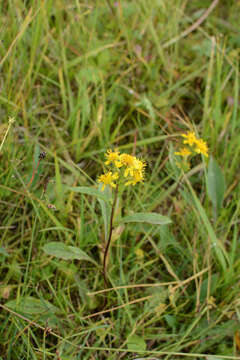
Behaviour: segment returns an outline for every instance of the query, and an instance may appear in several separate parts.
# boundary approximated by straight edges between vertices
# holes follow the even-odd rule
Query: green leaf
[[[130,222],[137,222],[153,224],[162,225],[170,224],[171,222],[170,218],[161,215],[157,213],[137,213],[124,217],[125,218],[121,219],[121,222],[127,223]]]
[[[171,327],[172,330],[175,334],[177,326],[177,321],[175,316],[173,315],[166,314],[165,316],[164,314],[164,317],[169,327]]]
[[[105,201],[108,202],[110,201],[110,198],[102,192],[99,190],[89,187],[83,187],[85,186],[77,187],[69,187],[67,186],[66,188],[71,191],[72,191],[76,192],[93,196],[95,196],[100,199]]]
[[[146,349],[146,344],[143,338],[136,335],[133,335],[129,337],[127,341],[127,346],[129,350],[136,351],[145,351]]]
[[[211,157],[209,162],[207,174],[207,189],[209,197],[213,205],[215,212],[217,216],[217,213],[221,208],[224,197],[225,187],[225,182],[223,174],[221,169],[216,161],[213,157]]]
[[[83,251],[77,247],[69,246],[68,247],[70,251],[72,251],[75,256],[75,259],[88,261],[94,263],[96,266],[97,264],[97,263]]]
[[[5,249],[6,248],[0,247],[0,255],[2,255],[6,257],[10,256],[9,255]]]
[[[223,244],[218,238],[215,233],[214,229],[211,224],[205,211],[205,210],[202,205],[195,193],[189,181],[186,179],[187,184],[190,190],[194,200],[196,209],[197,209],[200,217],[203,223],[203,224],[207,231],[213,247],[214,249],[219,262],[221,265],[222,269],[226,274],[227,265],[227,261],[229,264],[229,259],[228,254]]]
[[[79,260],[83,260],[91,262],[97,265],[97,263],[92,259],[83,251],[81,250],[77,247],[69,246],[63,243],[57,242],[52,242],[48,243],[43,246],[43,250],[49,255],[54,256],[61,259],[68,260],[73,260],[75,259]]]
[[[111,208],[110,203],[102,200],[103,199],[98,198],[99,204],[100,202],[101,209],[104,225],[104,229],[105,241],[107,242],[108,235],[109,229],[110,216],[111,212]],[[104,195],[108,197],[108,199],[111,199],[111,190],[108,188],[110,187],[106,187],[104,191]],[[101,186],[99,183],[99,190]]]
[[[26,297],[20,299],[20,301],[16,300],[14,300],[10,301],[5,304],[8,308],[22,312],[26,314],[37,315],[37,314],[48,313],[54,313],[59,309],[47,301],[46,300],[42,300],[29,296]]]

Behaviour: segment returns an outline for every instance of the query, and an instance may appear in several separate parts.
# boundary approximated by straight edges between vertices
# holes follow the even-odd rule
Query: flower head
[[[188,149],[189,148],[183,147],[179,152],[175,152],[175,155],[178,155],[183,157],[187,157],[193,153]]]
[[[175,152],[175,155],[181,156],[183,158],[181,160],[177,162],[177,166],[185,171],[190,169],[190,162],[191,158],[200,153],[207,157],[208,157],[208,147],[206,143],[203,139],[199,138],[198,139],[193,131],[188,131],[187,134],[182,134],[180,135],[184,138],[182,142],[184,145],[178,150],[180,151]]]
[[[207,157],[208,157],[208,147],[206,143],[206,142],[201,139],[196,139],[195,144],[195,151],[198,153],[200,153]]]
[[[134,169],[137,170],[138,170],[143,172],[145,167],[146,167],[146,162],[138,159],[136,157],[134,160]]]
[[[191,149],[190,150],[185,147],[183,150],[178,153],[176,153],[176,155],[185,156],[187,156],[187,151],[193,150],[192,151],[192,152],[199,153],[203,154],[204,156],[208,157],[208,147],[205,141],[201,139],[197,139],[197,138],[194,132],[190,132],[190,131],[186,134],[185,134],[180,135],[186,139],[182,142],[185,144],[189,145]]]
[[[119,158],[121,165],[122,166],[133,167],[134,165],[134,163],[136,158],[134,156],[124,153],[122,154],[121,154]]]
[[[107,153],[105,155],[107,159],[108,160],[104,162],[106,163],[104,164],[109,165],[112,163],[118,167],[119,163],[119,152],[117,151],[107,150]]]
[[[185,134],[180,135],[186,139],[182,142],[185,144],[187,144],[191,146],[194,144],[197,139],[196,140],[196,136],[194,132],[190,132],[190,131],[186,134]]]
[[[142,182],[144,178],[144,174],[143,171],[138,170],[134,169],[132,169],[131,177],[130,180],[128,180],[125,184],[125,186],[131,185],[135,185],[139,182]]]
[[[128,166],[126,168],[124,172],[124,176],[125,178],[130,176],[132,178],[124,184],[127,185],[134,185],[138,182],[142,181],[144,176],[144,172],[146,165],[146,163],[145,162],[140,160],[135,157],[132,157],[132,163]]]
[[[100,175],[98,178],[98,182],[103,184],[101,191],[103,191],[104,190],[106,185],[110,185],[110,186],[115,188],[116,186],[117,185],[113,182],[119,178],[118,172],[113,174],[112,172],[108,172],[108,173]]]
[[[107,166],[111,166],[110,169],[114,169],[112,168],[115,167],[115,172],[109,171],[104,174],[99,176],[97,181],[103,184],[102,189],[103,191],[107,184],[114,188],[118,185],[124,184],[125,185],[134,185],[139,182],[142,182],[144,178],[144,174],[146,163],[132,155],[125,153],[120,154],[119,151],[108,150],[105,155],[106,159],[105,163]]]

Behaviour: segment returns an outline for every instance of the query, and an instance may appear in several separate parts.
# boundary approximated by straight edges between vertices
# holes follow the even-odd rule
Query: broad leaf
[[[68,247],[70,251],[72,251],[75,256],[75,259],[88,261],[94,263],[96,265],[98,264],[89,256],[83,251],[77,247],[69,246]]]
[[[130,222],[137,222],[153,224],[162,225],[170,224],[171,222],[170,218],[161,215],[157,213],[137,213],[124,217],[125,218],[121,219],[121,222],[127,223]]]
[[[129,337],[127,341],[127,346],[129,350],[136,351],[145,351],[146,349],[146,343],[143,338],[136,335],[133,335]]]
[[[39,314],[54,313],[59,309],[47,301],[46,300],[42,300],[29,296],[23,298],[19,301],[15,300],[10,301],[5,304],[8,308],[22,312],[26,314],[36,315]]]
[[[227,261],[229,264],[229,257],[227,252],[222,242],[219,240],[211,223],[209,220],[205,210],[195,193],[189,181],[187,179],[187,184],[191,192],[195,205],[195,206],[198,211],[199,216],[202,220],[203,224],[207,231],[210,239],[212,243],[213,249],[215,250],[217,258],[221,265],[223,271],[226,272],[227,266]]]
[[[216,216],[218,214],[217,213],[221,208],[224,197],[225,187],[225,182],[223,174],[221,169],[214,158],[212,157],[211,157],[209,162],[207,174],[207,188],[209,197],[213,205]]]
[[[61,259],[68,260],[75,260],[73,259],[89,261],[93,263],[96,265],[97,263],[92,259],[83,251],[81,250],[77,247],[69,246],[63,243],[59,242],[51,242],[49,243],[48,243],[43,246],[43,250],[49,255],[54,256]]]

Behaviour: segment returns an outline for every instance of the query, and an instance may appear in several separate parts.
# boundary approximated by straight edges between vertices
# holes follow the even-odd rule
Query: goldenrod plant
[[[105,154],[105,160],[103,164],[106,169],[103,174],[99,175],[94,186],[67,187],[70,191],[94,196],[99,200],[101,207],[103,218],[105,237],[104,235],[105,242],[103,245],[104,250],[103,261],[103,276],[106,288],[111,282],[107,274],[107,260],[112,238],[114,226],[114,216],[118,197],[120,202],[121,201],[124,190],[137,184],[143,184],[145,176],[145,169],[147,165],[145,161],[132,155],[125,153],[121,153],[117,150],[108,150]],[[68,246],[59,242],[52,242],[44,245],[44,251],[49,254],[64,259],[71,259],[86,260],[92,262],[101,272],[101,262],[97,262],[79,248],[72,246]],[[157,225],[165,225],[171,223],[170,217],[153,212],[136,212],[138,213],[120,214],[117,225],[133,222],[140,223],[147,223]]]
[[[214,232],[211,228],[211,224],[210,224],[205,216],[203,216],[204,211],[199,200],[196,195],[189,181],[185,175],[184,172],[190,170],[191,165],[191,161],[196,155],[201,154],[204,158],[208,159],[209,155],[209,150],[206,142],[202,139],[197,137],[194,131],[188,131],[186,134],[182,132],[181,136],[183,139],[182,144],[179,150],[175,152],[175,155],[180,156],[181,161],[177,161],[177,166],[183,171],[183,176],[193,196],[195,202],[199,210],[199,213],[202,218],[202,220],[206,225],[219,262],[223,270],[226,271],[227,263],[227,254],[221,242],[214,236]],[[219,168],[217,163],[211,155],[207,171],[203,164],[203,169],[205,169],[205,176],[207,188],[208,195],[213,205],[213,214],[216,221],[217,211],[220,207],[222,203],[224,194],[225,187],[224,178]]]
[[[107,275],[107,260],[113,233],[114,223],[114,215],[118,197],[120,198],[126,188],[144,182],[145,173],[145,169],[147,165],[145,161],[140,159],[135,156],[125,153],[121,153],[117,150],[113,150],[109,149],[105,154],[104,166],[106,167],[106,171],[102,174],[98,176],[97,181],[99,184],[100,189],[89,187],[71,187],[70,190],[90,195],[96,196],[101,203],[102,209],[107,207],[111,209],[109,212],[109,218],[108,220],[104,214],[108,211],[103,210],[103,217],[107,226],[104,227],[106,244],[104,245],[103,266],[103,274],[105,286],[109,284],[109,279]],[[163,216],[157,213],[148,213],[141,212],[137,213],[132,213],[127,216],[121,217],[119,223],[138,222],[162,225],[168,224],[172,222],[167,216]],[[109,189],[111,194],[109,197]]]
[[[107,284],[106,270],[107,258],[108,253],[112,237],[113,225],[113,220],[117,197],[119,189],[121,193],[125,186],[135,185],[140,182],[143,182],[144,178],[144,173],[146,165],[145,161],[139,159],[134,156],[124,153],[121,154],[117,151],[108,150],[105,155],[106,159],[105,164],[109,170],[98,177],[98,181],[101,185],[101,191],[105,190],[105,186],[111,186],[115,191],[114,200],[112,204],[111,214],[110,221],[110,226],[108,236],[107,244],[104,251],[103,266],[103,272],[105,284]]]
[[[182,144],[179,150],[175,152],[175,155],[180,156],[181,160],[177,162],[178,167],[182,168],[184,170],[189,170],[190,168],[190,162],[193,157],[201,153],[204,157],[208,158],[208,147],[206,143],[203,139],[199,138],[197,138],[195,132],[193,131],[188,131],[185,135],[185,133],[181,134],[181,136],[184,140],[183,139]]]

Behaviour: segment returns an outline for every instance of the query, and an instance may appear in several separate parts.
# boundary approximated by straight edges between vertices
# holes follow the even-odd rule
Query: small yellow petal
[[[183,141],[184,144],[187,144],[191,146],[194,144],[197,139],[196,140],[196,136],[194,132],[190,132],[190,131],[186,134],[185,134],[180,135],[186,139],[186,140]]]
[[[181,149],[180,150],[179,152],[175,152],[174,154],[179,156],[188,157],[190,154],[191,156],[191,151],[185,147]]]
[[[199,140],[196,140],[195,144],[196,146],[195,151],[198,153],[200,153],[207,157],[208,157],[208,148],[206,142],[201,139],[197,139]]]
[[[108,165],[112,163],[115,164],[118,160],[119,162],[119,152],[117,151],[107,150],[106,154],[105,155],[106,159],[107,157],[107,161],[105,161],[105,164]]]
[[[103,189],[104,191],[105,185],[109,185],[113,187],[116,187],[116,185],[113,181],[118,179],[118,173],[111,174],[113,173],[111,172],[109,172],[100,176],[99,177],[97,181],[101,183],[103,183],[102,191]]]
[[[123,165],[129,167],[133,167],[134,165],[134,161],[135,157],[128,154],[123,153],[123,154],[120,155],[120,161],[122,164]]]

